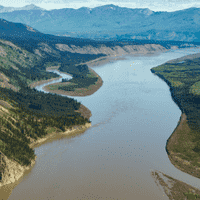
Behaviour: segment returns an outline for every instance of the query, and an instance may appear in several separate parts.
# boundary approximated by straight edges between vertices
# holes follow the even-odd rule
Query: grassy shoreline
[[[168,139],[166,143],[166,150],[169,158],[172,164],[178,169],[195,177],[200,178],[200,153],[199,149],[200,137],[200,108],[198,104],[200,97],[198,94],[199,89],[197,84],[200,80],[200,69],[198,65],[200,62],[200,54],[196,54],[190,57],[186,56],[172,61],[169,61],[157,67],[152,68],[150,71],[166,82],[170,89],[171,94],[172,98],[182,112],[181,116],[176,128]],[[191,90],[191,88],[195,88],[195,90]]]
[[[185,113],[182,113],[179,121],[177,126],[174,131],[168,139],[166,145],[166,150],[169,158],[172,164],[177,168],[182,171],[191,175],[195,177],[200,178],[200,167],[195,165],[194,161],[191,159],[192,160],[186,159],[184,157],[184,152],[177,152],[174,147],[180,144],[183,138],[184,138],[192,137],[190,136],[191,130],[188,125],[187,117],[186,117]],[[189,142],[190,140],[190,138],[189,138]]]
[[[198,105],[200,98],[199,94],[200,90],[199,84],[200,78],[200,70],[199,66],[200,60],[200,53],[186,56],[177,59],[171,60],[159,66],[152,68],[151,71],[153,73],[161,79],[166,82],[170,89],[171,95],[173,100],[177,105],[181,111],[181,115],[176,127],[168,139],[165,148],[168,155],[169,160],[175,167],[184,172],[197,178],[200,178],[200,150],[199,146],[200,142],[200,108]],[[156,179],[155,181],[163,188],[165,193],[170,200],[189,199],[200,199],[200,190],[189,185],[181,181],[175,179],[160,172],[152,172],[152,176]]]
[[[48,142],[53,139],[57,139],[57,137],[67,135],[72,135],[84,132],[86,130],[90,127],[91,127],[91,123],[87,123],[84,125],[80,125],[72,126],[72,127],[67,129],[67,130],[63,132],[59,131],[55,130],[57,131],[52,131],[51,133],[51,131],[46,135],[44,136],[46,137],[40,138],[38,140],[34,141],[29,145],[31,148],[35,148],[45,143],[46,142]]]

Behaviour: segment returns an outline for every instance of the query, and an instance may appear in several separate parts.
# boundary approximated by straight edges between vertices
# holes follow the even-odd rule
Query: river
[[[126,60],[120,60],[92,68],[100,75],[103,80],[103,85],[97,92],[92,95],[84,97],[73,97],[91,110],[92,114],[91,120],[93,125],[83,133],[73,136],[65,136],[53,141],[48,142],[36,148],[35,152],[37,156],[36,163],[32,169],[28,171],[12,190],[9,200],[36,199],[76,200],[89,199],[95,199],[158,200],[167,200],[168,198],[162,190],[158,188],[151,175],[151,170],[158,170],[166,174],[200,189],[200,180],[185,173],[179,170],[172,165],[169,160],[165,148],[166,142],[169,137],[177,125],[181,112],[177,106],[173,101],[167,84],[155,75],[151,73],[150,69],[166,62],[169,60],[200,52],[200,49],[184,49],[180,50],[172,50],[164,53],[149,55],[126,56]]]

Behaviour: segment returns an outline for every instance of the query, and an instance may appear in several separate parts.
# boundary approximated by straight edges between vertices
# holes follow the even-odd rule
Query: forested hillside
[[[29,52],[26,50],[15,45],[11,42],[4,40],[0,40],[0,75],[1,81],[0,83],[3,88],[4,86],[18,90],[31,83],[36,81],[49,79],[52,78],[58,77],[59,76],[53,73],[47,72],[46,73],[45,63],[43,59],[39,56]]]
[[[34,150],[28,146],[29,144],[46,135],[51,131],[64,131],[71,126],[84,124],[90,121],[77,112],[81,104],[74,99],[51,94],[47,94],[31,89],[28,85],[33,82],[58,77],[58,75],[46,71],[46,67],[55,64],[50,62],[46,63],[44,58],[36,54],[30,52],[21,47],[18,46],[9,41],[4,40],[0,40],[0,151],[8,158],[16,161],[23,166],[28,166],[35,157]],[[2,161],[0,164],[0,181],[6,165],[5,166]]]

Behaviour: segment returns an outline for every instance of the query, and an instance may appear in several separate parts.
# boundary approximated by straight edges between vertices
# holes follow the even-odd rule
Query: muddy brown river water
[[[92,114],[91,120],[93,125],[83,133],[73,136],[66,136],[46,143],[36,148],[35,152],[37,156],[36,163],[33,168],[26,173],[15,185],[10,185],[4,186],[3,190],[10,194],[8,200],[32,200],[46,199],[64,200],[101,199],[152,200],[167,200],[168,198],[163,191],[156,184],[151,175],[151,170],[158,170],[172,177],[187,183],[195,187],[200,188],[200,180],[180,171],[171,164],[165,150],[166,141],[174,130],[180,117],[181,113],[178,107],[173,101],[167,84],[159,78],[151,73],[150,69],[166,62],[169,60],[200,52],[200,49],[182,49],[151,55],[140,55],[128,57],[124,60],[119,60],[92,68],[103,78],[103,85],[97,92],[90,96],[82,97],[73,97],[91,110]],[[40,86],[36,89],[42,90]]]

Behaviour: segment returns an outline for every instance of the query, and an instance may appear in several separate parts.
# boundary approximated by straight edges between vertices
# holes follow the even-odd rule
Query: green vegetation
[[[91,85],[94,85],[95,83],[98,79],[97,77],[91,77],[91,78],[87,76],[86,77],[80,78],[71,78],[73,79],[69,80],[70,84],[66,85],[62,85],[58,86],[58,90],[73,91],[75,91],[75,89],[80,88],[87,88]]]
[[[18,47],[8,45],[5,40],[0,40],[0,45],[4,50],[6,54],[6,56],[0,56],[0,73],[3,73],[10,80],[9,83],[19,89],[28,84],[41,80],[47,80],[47,79],[59,77],[58,75],[50,72],[46,72],[46,66],[44,61],[40,56],[36,55]]]
[[[200,84],[200,68],[199,66],[200,62],[200,58],[196,58],[192,60],[188,59],[183,63],[175,64],[177,63],[165,64],[155,67],[150,70],[162,79],[169,85],[172,97],[174,101],[179,107],[182,112],[186,114],[187,118],[187,122],[183,122],[182,129],[178,129],[176,132],[176,139],[173,139],[173,145],[167,145],[167,151],[171,151],[175,153],[174,158],[174,164],[179,165],[183,169],[183,165],[179,163],[182,158],[182,163],[189,163],[184,165],[188,166],[187,167],[187,172],[195,176],[200,178],[200,173],[196,169],[200,167],[200,108],[199,104],[200,100],[200,92],[199,88]],[[177,156],[180,158],[179,160],[176,158]],[[197,167],[191,167],[195,165]]]
[[[188,192],[183,194],[187,197],[188,200],[193,200],[200,199],[200,195],[199,194],[195,194],[191,192]]]
[[[90,71],[89,70],[87,65],[78,65],[73,71],[66,67],[63,69],[67,69],[68,70],[67,72],[73,75],[73,78],[68,81],[67,80],[68,84],[64,85],[59,84],[47,86],[51,90],[59,90],[70,91],[74,91],[79,88],[84,88],[88,89],[91,85],[95,85],[98,79],[94,73]],[[64,79],[62,82],[66,82]]]
[[[190,87],[190,91],[189,92],[195,95],[200,95],[200,81],[198,82],[197,82]]]
[[[82,77],[86,76],[89,72],[89,69],[87,65],[85,64],[81,64],[77,65],[71,64],[72,65],[68,64],[69,65],[65,64],[61,64],[61,67],[60,65],[59,69],[61,72],[65,72],[69,73],[73,75],[73,77]]]
[[[45,136],[49,127],[55,128],[58,130],[65,131],[66,128],[71,126],[80,124],[84,124],[90,120],[82,117],[80,113],[74,112],[80,108],[80,103],[72,99],[56,95],[51,94],[47,94],[26,88],[22,89],[18,92],[14,92],[13,90],[5,88],[0,88],[0,98],[10,103],[15,109],[9,109],[11,115],[4,115],[0,117],[0,123],[2,126],[0,132],[0,140],[2,145],[0,145],[0,149],[4,154],[10,158],[14,159],[18,162],[23,165],[29,165],[31,161],[35,156],[33,150],[28,147],[31,141],[27,137],[34,139]]]
[[[172,64],[162,65],[151,69],[151,71],[157,75],[161,78],[166,81],[166,82],[170,87],[170,92],[171,90],[173,100],[175,101],[183,113],[184,112],[187,116],[189,127],[193,130],[200,130],[200,122],[199,118],[200,110],[199,103],[200,97],[198,94],[198,89],[200,78],[200,69],[199,65],[200,61],[200,58],[195,58],[194,62],[191,60],[187,60],[183,63],[179,64]]]
[[[0,87],[0,108],[3,107],[0,111],[0,151],[10,159],[14,160],[24,166],[28,166],[35,157],[34,150],[28,146],[33,141],[43,137],[53,131],[64,131],[69,127],[76,125],[83,125],[90,121],[82,116],[79,112],[75,112],[80,108],[81,104],[74,99],[53,94],[47,94],[28,87],[29,84],[38,81],[58,77],[58,75],[50,72],[46,72],[46,67],[62,65],[57,61],[47,62],[41,57],[22,48],[17,47],[12,43],[4,40],[0,40],[0,46],[3,50],[6,56],[0,56],[0,74],[6,78],[9,83],[16,87],[18,91],[15,91],[9,88],[4,88]],[[5,166],[0,163],[0,181],[1,179],[1,175]]]

